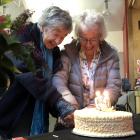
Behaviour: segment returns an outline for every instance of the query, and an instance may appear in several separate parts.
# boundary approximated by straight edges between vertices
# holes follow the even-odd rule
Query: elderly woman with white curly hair
[[[62,95],[64,99],[71,103],[71,104],[79,109],[95,103],[95,97],[96,91],[100,92],[104,95],[105,93],[109,94],[110,102],[111,106],[116,104],[121,92],[121,80],[120,75],[119,60],[117,52],[110,44],[105,41],[105,38],[107,35],[104,19],[101,14],[91,10],[85,10],[79,17],[76,23],[75,28],[75,32],[77,39],[73,41],[69,44],[65,45],[65,49],[62,52],[62,57],[61,57],[63,64],[63,69],[59,71],[54,75],[53,80],[53,84]]]

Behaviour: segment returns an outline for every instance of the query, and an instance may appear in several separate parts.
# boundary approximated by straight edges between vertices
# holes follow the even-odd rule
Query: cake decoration
[[[91,137],[122,137],[134,135],[135,133],[133,126],[132,114],[131,112],[121,111],[116,111],[111,105],[110,99],[109,97],[109,93],[106,92],[106,93],[102,95],[99,91],[98,93],[97,91],[95,101],[95,105],[89,105],[89,106],[85,108],[80,110],[76,110],[74,113],[74,122],[75,126],[73,130],[73,133],[79,135]]]

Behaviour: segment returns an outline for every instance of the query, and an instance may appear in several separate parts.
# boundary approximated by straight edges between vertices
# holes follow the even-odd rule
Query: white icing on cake
[[[73,129],[73,133],[80,135],[88,136],[93,137],[121,137],[128,136],[136,134],[135,133],[133,129],[133,126],[132,113],[123,111],[109,111],[105,112],[97,110],[94,108],[86,108],[81,110],[77,110],[74,112],[74,116],[75,128]]]

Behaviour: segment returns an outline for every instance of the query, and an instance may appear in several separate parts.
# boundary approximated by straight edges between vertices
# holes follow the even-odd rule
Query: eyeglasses
[[[82,37],[79,37],[79,41],[83,44],[87,44],[89,42],[91,44],[97,44],[99,41],[99,39],[94,39],[96,38],[91,39],[87,39]]]

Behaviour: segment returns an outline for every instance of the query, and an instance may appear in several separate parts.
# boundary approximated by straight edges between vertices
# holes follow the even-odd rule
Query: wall
[[[11,16],[11,18],[12,20],[16,18],[19,14],[23,12],[25,8],[22,2],[18,3],[12,2],[5,5],[6,7],[4,15],[5,14],[10,14]],[[3,14],[3,6],[0,6],[0,14]]]
[[[140,9],[136,9],[132,8],[130,9],[129,10],[129,19],[128,21],[129,25],[128,23],[129,27],[129,60],[130,78],[132,84],[134,87],[135,81],[135,80],[139,75],[140,77],[140,74],[137,73],[137,59],[140,59],[140,29],[138,27],[138,22],[140,19]]]
[[[108,35],[106,39],[106,40],[111,43],[115,48],[116,46],[116,48],[119,52],[123,52],[123,31],[111,31],[107,33],[109,34]]]
[[[123,56],[123,31],[111,31],[107,33],[109,34],[108,35],[106,39],[109,43],[110,41],[110,45],[111,43],[118,51],[119,56],[120,60],[120,73],[122,78],[124,78],[124,63],[123,59],[124,61]]]

